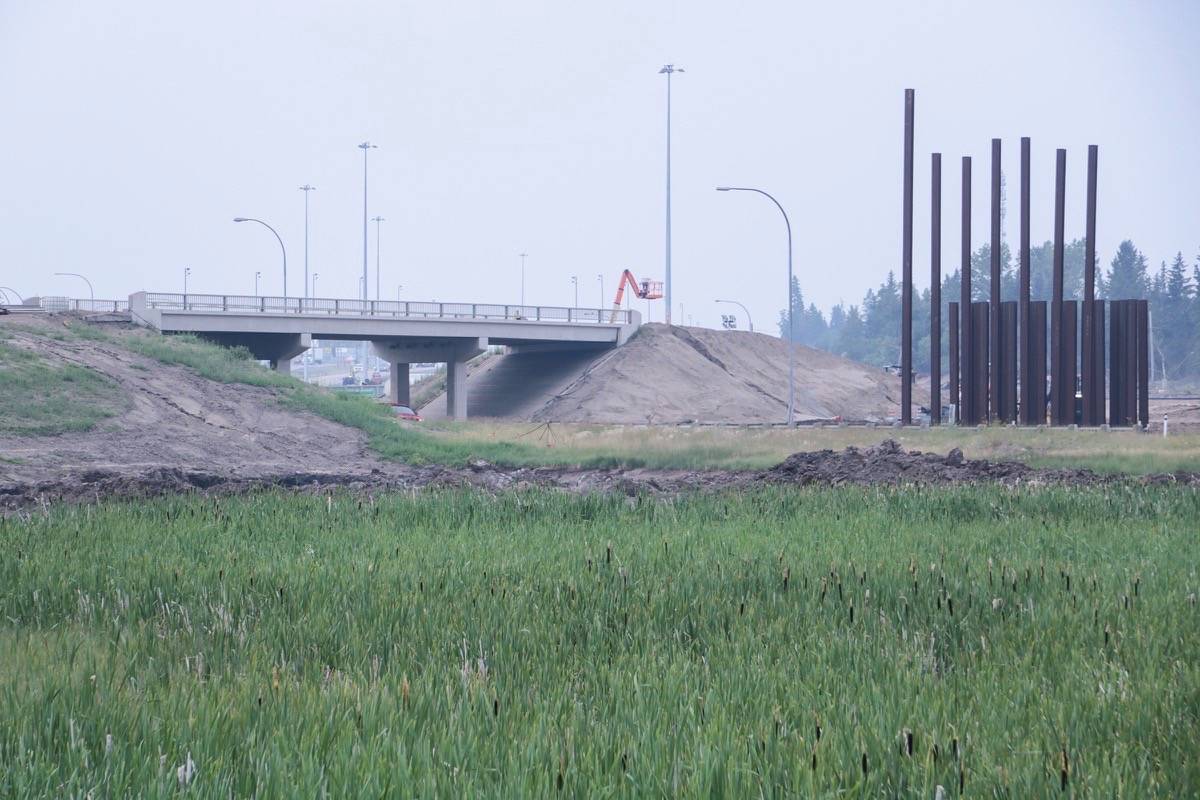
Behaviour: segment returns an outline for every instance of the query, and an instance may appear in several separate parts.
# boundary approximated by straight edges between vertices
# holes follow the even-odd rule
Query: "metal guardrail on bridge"
[[[129,300],[78,299],[56,296],[43,296],[34,298],[27,298],[27,302],[20,305],[1,305],[11,313],[53,313],[73,311],[92,313],[120,313],[129,311]]]
[[[146,293],[147,307],[152,309],[201,312],[286,314],[403,318],[505,320],[532,322],[583,324],[630,324],[632,316],[630,311],[618,310],[614,319],[612,309],[580,308],[472,303],[450,303],[348,299],[161,293]]]

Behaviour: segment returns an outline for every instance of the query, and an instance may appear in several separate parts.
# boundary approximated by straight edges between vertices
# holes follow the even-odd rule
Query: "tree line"
[[[1190,266],[1179,251],[1169,265],[1164,260],[1153,273],[1144,254],[1128,240],[1121,242],[1105,273],[1097,270],[1097,297],[1105,299],[1148,299],[1151,316],[1154,370],[1153,380],[1175,380],[1200,376],[1200,254]],[[793,278],[792,301],[796,310],[795,341],[880,367],[900,363],[901,288],[892,271],[877,288],[869,290],[859,304],[836,304],[827,315],[811,303],[805,304],[799,281]],[[913,364],[918,371],[929,371],[930,291],[926,289],[913,297]],[[1053,242],[1048,241],[1030,250],[1031,300],[1050,300],[1052,295]],[[1083,295],[1084,241],[1076,238],[1064,247],[1064,299],[1081,300]],[[990,300],[990,244],[984,244],[971,254],[972,300]],[[943,278],[941,291],[943,371],[948,365],[948,302],[958,302],[962,285],[959,268]],[[1019,298],[1019,274],[1008,244],[1002,244],[1000,257],[1002,272],[1001,288],[1004,301]],[[787,338],[787,311],[780,311],[778,324],[781,338]]]

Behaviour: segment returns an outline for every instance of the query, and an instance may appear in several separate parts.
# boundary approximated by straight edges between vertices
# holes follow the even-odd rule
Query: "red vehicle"
[[[392,408],[394,413],[398,419],[415,422],[419,422],[423,419],[411,408],[404,405],[393,405]]]

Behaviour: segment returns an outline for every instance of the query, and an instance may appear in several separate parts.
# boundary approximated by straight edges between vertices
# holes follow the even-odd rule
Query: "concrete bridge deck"
[[[461,419],[467,416],[465,363],[491,345],[505,345],[520,351],[555,350],[602,350],[622,345],[641,323],[637,311],[580,308],[472,303],[450,303],[320,298],[299,298],[138,292],[130,296],[129,307],[133,320],[166,333],[192,333],[227,346],[243,346],[281,371],[289,371],[291,359],[307,350],[313,338],[371,342],[376,355],[391,364],[391,402],[408,405],[408,373],[410,363],[443,362],[447,364],[447,416]]]

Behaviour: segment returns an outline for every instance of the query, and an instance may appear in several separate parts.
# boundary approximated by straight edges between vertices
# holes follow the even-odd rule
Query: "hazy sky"
[[[230,222],[239,214],[275,224],[288,246],[290,295],[303,294],[303,194],[297,186],[312,183],[310,262],[320,296],[355,297],[362,256],[360,140],[372,140],[370,216],[383,215],[383,296],[414,299],[518,301],[520,252],[528,252],[527,302],[570,304],[572,274],[580,277],[580,305],[598,304],[601,272],[608,304],[620,271],[663,277],[665,84],[657,69],[669,61],[687,70],[674,79],[674,300],[696,324],[717,325],[719,296],[747,303],[759,329],[771,327],[785,302],[785,235],[778,212],[761,196],[715,193],[716,184],[756,185],[775,194],[793,217],[796,270],[808,298],[826,308],[839,300],[854,302],[900,263],[903,88],[916,88],[916,269],[920,286],[928,283],[929,152],[945,153],[944,251],[947,268],[957,266],[960,156],[975,156],[975,244],[986,239],[990,137],[1003,137],[1010,206],[1006,235],[1015,242],[1019,136],[1033,137],[1033,241],[1051,236],[1054,148],[1068,147],[1067,236],[1083,234],[1086,145],[1100,145],[1098,248],[1105,266],[1121,238],[1131,237],[1156,265],[1180,248],[1191,262],[1200,248],[1200,2],[810,3],[651,2],[289,2],[113,3],[0,0],[0,282],[25,294],[87,295],[82,283],[52,273],[83,272],[101,297],[122,297],[138,289],[179,291],[188,265],[192,291],[252,293],[255,270],[263,270],[265,293],[282,291],[279,246],[263,227]]]

